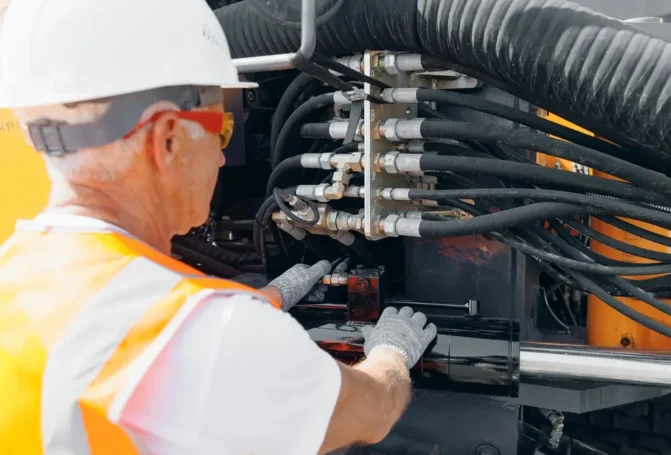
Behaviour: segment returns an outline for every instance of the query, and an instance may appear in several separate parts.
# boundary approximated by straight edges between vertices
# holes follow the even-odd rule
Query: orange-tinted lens
[[[233,134],[234,122],[234,117],[232,113],[224,112],[223,116],[220,134],[221,148],[224,149],[229,145],[231,138]]]

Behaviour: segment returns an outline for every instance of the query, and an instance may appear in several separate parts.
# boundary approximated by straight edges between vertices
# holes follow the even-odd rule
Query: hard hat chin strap
[[[26,125],[35,149],[54,156],[70,153],[80,149],[101,147],[114,142],[122,138],[130,132],[138,122],[146,109],[153,104],[162,101],[172,102],[178,106],[179,110],[187,111],[200,107],[218,104],[223,101],[220,87],[172,86],[159,88],[116,96],[109,98],[109,110],[99,119],[93,122],[80,124],[69,124],[65,122],[47,120],[37,120]]]

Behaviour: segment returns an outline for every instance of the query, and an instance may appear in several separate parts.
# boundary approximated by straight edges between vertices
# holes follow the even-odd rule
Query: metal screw
[[[371,121],[374,121],[376,117],[376,114],[374,110],[372,110],[371,109],[370,114]]]
[[[475,455],[500,455],[498,450],[494,447],[490,445],[486,444],[485,444],[478,446],[475,451]]]
[[[364,291],[368,290],[369,286],[369,281],[365,279],[361,278],[357,280],[355,284],[356,288],[360,291]]]
[[[247,97],[248,101],[252,102],[255,100],[256,96],[254,91],[253,90],[249,90],[248,92],[247,90]]]
[[[631,340],[627,337],[626,336],[622,337],[620,342],[623,347],[627,347],[631,344]]]

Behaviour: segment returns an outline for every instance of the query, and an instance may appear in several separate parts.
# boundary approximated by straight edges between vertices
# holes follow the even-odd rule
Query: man
[[[205,222],[219,167],[226,162],[221,150],[230,137],[232,125],[222,106],[221,87],[237,88],[251,85],[239,81],[221,28],[204,0],[45,0],[38,2],[20,0],[9,7],[0,37],[0,107],[12,108],[33,146],[44,154],[53,189],[48,209],[34,220],[18,223],[16,232],[0,250],[0,454],[158,454],[162,455],[219,454],[294,455],[324,453],[358,442],[380,442],[401,415],[411,394],[408,368],[416,363],[437,332],[420,312],[388,309],[375,327],[365,332],[367,359],[354,367],[339,364],[318,347],[286,311],[306,294],[329,268],[327,262],[296,266],[259,291],[227,281],[207,277],[169,257],[171,237]]]

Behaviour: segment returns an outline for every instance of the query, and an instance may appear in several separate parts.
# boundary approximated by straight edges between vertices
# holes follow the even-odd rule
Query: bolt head
[[[361,278],[356,281],[355,286],[359,291],[365,291],[369,289],[370,285],[369,281],[366,279]]]

